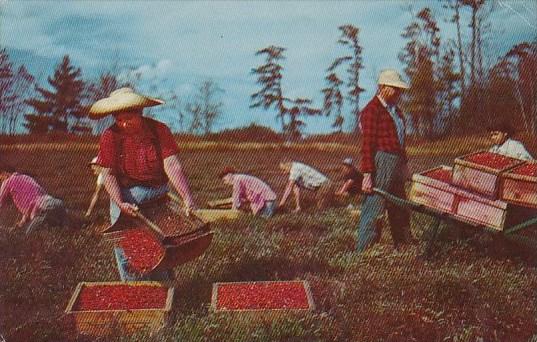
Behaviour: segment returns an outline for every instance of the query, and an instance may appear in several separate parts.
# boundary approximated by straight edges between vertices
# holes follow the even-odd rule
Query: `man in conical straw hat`
[[[121,212],[131,215],[135,215],[139,204],[165,196],[169,189],[168,182],[175,188],[182,198],[188,215],[195,207],[188,183],[178,158],[178,147],[170,130],[166,125],[158,121],[142,116],[144,108],[163,104],[164,101],[135,93],[132,88],[121,88],[111,93],[109,97],[100,100],[94,103],[90,109],[89,117],[93,119],[99,119],[112,114],[116,122],[102,133],[96,165],[101,166],[105,181],[105,187],[110,196],[110,217],[112,225],[118,219]]]
[[[412,242],[409,223],[409,213],[404,209],[387,204],[381,196],[373,192],[374,187],[378,188],[402,198],[406,198],[404,186],[408,172],[405,148],[405,125],[404,118],[397,105],[401,93],[410,87],[401,78],[398,72],[392,69],[386,69],[379,74],[378,85],[378,91],[372,100],[365,106],[360,115],[360,125],[362,132],[362,138],[360,170],[363,174],[362,189],[365,195],[362,205],[358,233],[357,249],[360,253],[380,240],[381,228],[381,217],[386,207],[387,208],[392,238],[396,249],[401,245]]]

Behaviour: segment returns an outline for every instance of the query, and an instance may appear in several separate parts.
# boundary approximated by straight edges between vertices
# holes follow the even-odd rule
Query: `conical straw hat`
[[[139,109],[147,107],[160,105],[164,103],[164,101],[159,99],[149,97],[135,93],[133,89],[126,87],[125,88],[121,88],[114,91],[106,98],[101,99],[95,102],[91,107],[89,113],[89,117],[92,119],[99,119],[116,112],[119,112],[128,110]]]

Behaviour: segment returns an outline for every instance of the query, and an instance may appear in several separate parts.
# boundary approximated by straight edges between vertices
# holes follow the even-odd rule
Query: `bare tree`
[[[189,131],[196,133],[210,134],[218,118],[222,115],[223,103],[219,98],[224,91],[212,80],[205,80],[200,85],[192,102],[186,104],[186,108],[191,117],[191,121]]]
[[[26,68],[22,66],[15,70],[13,64],[10,62],[9,57],[5,49],[0,50],[0,133],[14,135],[18,127],[20,118],[26,107],[25,99],[30,95],[35,81],[34,77],[30,75]]]

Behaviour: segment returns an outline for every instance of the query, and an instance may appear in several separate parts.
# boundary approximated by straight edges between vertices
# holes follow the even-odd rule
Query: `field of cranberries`
[[[167,326],[152,336],[142,332],[134,336],[108,336],[105,341],[443,341],[537,341],[537,282],[536,255],[528,250],[482,233],[462,228],[446,229],[440,238],[439,253],[431,262],[417,258],[423,250],[431,218],[413,214],[412,231],[420,243],[397,251],[393,250],[389,229],[385,228],[380,243],[362,256],[355,254],[357,218],[349,215],[343,202],[341,207],[319,212],[311,207],[311,198],[306,195],[303,214],[282,213],[269,220],[249,217],[233,222],[216,222],[212,227],[215,233],[212,245],[201,258],[175,269],[173,309]],[[11,204],[0,215],[0,334],[8,341],[92,341],[78,335],[72,321],[63,314],[68,301],[79,282],[119,281],[112,250],[95,232],[107,223],[107,197],[103,193],[90,223],[75,222],[70,229],[39,231],[27,237],[21,230],[8,231],[17,216]],[[336,180],[341,159],[348,156],[357,158],[357,150],[353,145],[330,150],[301,146],[251,150],[241,149],[182,150],[181,158],[197,202],[202,206],[207,200],[225,197],[231,191],[216,176],[224,165],[231,164],[239,170],[253,174],[267,181],[279,195],[287,180],[278,170],[278,161],[287,156],[312,164]],[[304,317],[278,316],[272,321],[253,321],[238,316],[216,315],[209,310],[212,285],[217,282],[278,281],[308,280],[317,309]],[[95,146],[80,150],[48,151],[46,164],[42,162],[42,151],[0,150],[0,156],[11,159],[22,172],[31,172],[53,195],[63,198],[75,216],[81,217],[89,202],[95,182],[85,164],[95,155]],[[411,172],[422,171],[441,164],[451,165],[455,157],[477,150],[474,146],[462,147],[455,152],[451,145],[439,143],[424,146],[431,154],[409,153]],[[82,305],[112,305],[100,303],[97,294],[90,292]],[[237,297],[231,289],[229,306],[236,302]],[[119,297],[113,305],[122,304]],[[137,266],[146,267],[143,260]]]

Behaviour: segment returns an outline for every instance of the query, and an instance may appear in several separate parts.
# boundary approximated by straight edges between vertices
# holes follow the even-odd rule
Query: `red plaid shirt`
[[[361,152],[360,169],[362,173],[372,173],[375,169],[374,157],[377,151],[382,151],[402,155],[406,158],[404,146],[400,145],[395,124],[390,114],[380,101],[376,95],[366,106],[362,111],[360,115],[360,124],[362,132],[362,141]],[[399,110],[398,115],[405,121]]]

